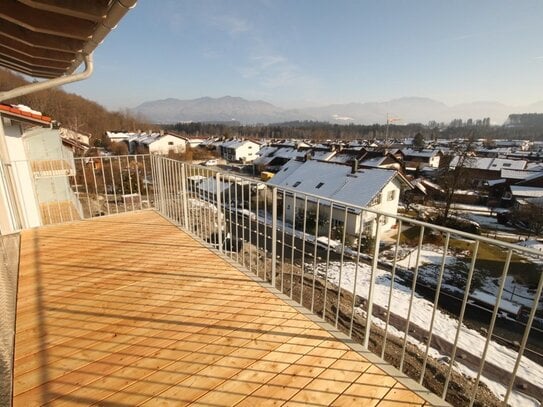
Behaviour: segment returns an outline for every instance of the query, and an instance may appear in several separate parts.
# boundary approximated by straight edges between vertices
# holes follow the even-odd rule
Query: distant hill
[[[503,124],[510,114],[526,112],[543,112],[543,101],[528,106],[514,107],[495,102],[478,102],[449,106],[441,102],[421,97],[406,97],[383,102],[353,103],[296,109],[284,109],[264,101],[252,101],[237,97],[226,96],[219,98],[205,97],[191,100],[169,99],[145,102],[130,111],[152,122],[168,124],[179,122],[219,122],[235,121],[245,124],[261,123],[265,124],[308,120],[342,124],[354,123],[359,124],[385,124],[387,116],[401,119],[400,123],[426,123],[431,120],[447,123],[454,119],[482,119],[490,116],[492,124]]]
[[[219,98],[204,97],[191,100],[182,100],[172,98],[161,100],[146,102],[131,110],[131,111],[156,123],[170,123],[187,121],[200,122],[219,122],[236,121],[242,123],[268,123],[279,122],[292,119],[298,119],[296,115],[291,115],[285,110],[263,101],[249,101],[239,97],[226,96]]]
[[[91,144],[98,140],[102,140],[106,130],[127,130],[148,129],[150,125],[126,112],[112,112],[97,103],[84,98],[78,95],[66,92],[58,88],[33,93],[6,101],[3,103],[18,104],[24,104],[49,116],[61,123],[65,127],[91,135]],[[7,70],[0,69],[0,91],[11,89],[28,83],[24,78]]]

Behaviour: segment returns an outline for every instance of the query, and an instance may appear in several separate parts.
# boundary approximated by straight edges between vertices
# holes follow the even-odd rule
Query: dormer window
[[[296,187],[300,185],[301,183],[301,181],[298,181],[294,183],[293,186],[294,187]]]
[[[321,182],[316,185],[316,189],[320,189],[324,184],[325,183]]]

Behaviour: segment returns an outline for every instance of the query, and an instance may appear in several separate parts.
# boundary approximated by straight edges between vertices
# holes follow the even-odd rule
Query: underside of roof
[[[92,53],[130,8],[136,4],[135,0],[0,0],[0,66],[37,78],[56,78],[73,73],[84,60],[84,56]]]

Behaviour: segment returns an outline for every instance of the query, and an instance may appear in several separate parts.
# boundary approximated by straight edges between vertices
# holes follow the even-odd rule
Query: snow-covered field
[[[356,262],[345,262],[341,268],[339,263],[333,262],[328,266],[327,279],[334,284],[339,285],[341,272],[341,288],[351,292],[355,290],[357,295],[367,298],[371,273],[371,267],[365,264],[358,263],[358,269],[356,273]],[[519,353],[491,341],[486,356],[487,361],[508,371],[512,371]],[[434,304],[414,293],[410,321],[425,329],[429,329]],[[462,324],[458,341],[458,346],[477,356],[482,355],[486,340],[482,335]],[[395,281],[392,293],[391,312],[403,317],[407,318],[411,294],[410,288]],[[435,315],[433,334],[449,340],[452,344],[459,326],[457,320],[438,310]],[[391,282],[390,274],[383,270],[377,270],[375,280],[374,303],[387,308]],[[523,356],[517,375],[543,388],[543,367]],[[513,392],[509,400],[510,405],[519,407],[536,406],[540,405],[531,399],[517,392]],[[504,397],[506,390],[505,386],[482,376],[481,380],[500,398]],[[457,360],[458,370],[469,377],[476,377],[476,373],[461,364],[461,360]],[[326,264],[320,263],[315,270],[323,278],[326,273]],[[425,352],[426,345],[419,342],[409,336],[408,340]],[[437,358],[441,357],[437,350],[432,349],[431,355]],[[403,337],[402,333],[391,328],[390,332]],[[311,270],[312,266],[307,264],[307,271]]]

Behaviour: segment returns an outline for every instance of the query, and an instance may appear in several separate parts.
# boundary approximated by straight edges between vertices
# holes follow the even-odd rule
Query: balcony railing
[[[175,224],[207,243],[336,327],[441,397],[456,405],[485,404],[489,387],[497,400],[514,405],[535,405],[543,393],[543,347],[541,294],[543,287],[543,254],[538,250],[463,232],[380,211],[290,189],[273,187],[258,180],[157,156],[133,156],[76,158],[76,174],[71,176],[70,184],[82,207],[85,218],[153,207]]]

